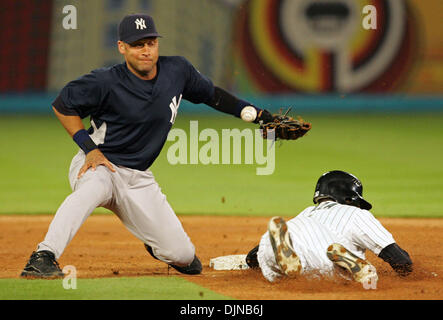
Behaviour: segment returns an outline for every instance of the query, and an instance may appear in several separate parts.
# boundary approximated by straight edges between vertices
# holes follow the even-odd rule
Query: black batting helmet
[[[363,191],[363,188],[360,180],[353,175],[344,171],[334,170],[323,174],[319,179],[316,186],[313,201],[318,204],[321,199],[331,199],[341,204],[352,205],[364,209],[369,210],[373,207],[370,203],[363,199],[362,195]]]

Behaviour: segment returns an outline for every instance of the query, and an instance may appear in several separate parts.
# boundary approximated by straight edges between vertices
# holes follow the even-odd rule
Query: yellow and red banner
[[[443,15],[443,2],[438,1],[376,0],[248,0],[240,9],[236,18],[234,59],[235,63],[236,89],[241,92],[256,93],[289,93],[293,92],[314,93],[342,92],[347,93],[363,92],[367,93],[390,92],[442,93],[443,84],[443,50],[442,37],[437,34]],[[372,13],[373,28],[368,28],[363,22]]]

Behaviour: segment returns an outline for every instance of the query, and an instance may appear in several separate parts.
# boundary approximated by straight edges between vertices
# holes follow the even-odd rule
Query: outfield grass
[[[144,277],[130,278],[122,277],[120,278],[77,279],[75,285],[75,289],[72,288],[74,283],[72,280],[65,280],[65,286],[71,289],[65,289],[63,279],[51,280],[0,279],[0,300],[225,300],[231,298],[218,294],[179,277]]]
[[[340,169],[354,173],[362,180],[364,187],[364,197],[375,206],[372,211],[376,216],[405,217],[442,217],[443,169],[441,165],[443,157],[443,114],[408,114],[395,113],[389,114],[304,115],[305,119],[313,122],[313,128],[306,136],[295,142],[276,142],[276,166],[273,175],[255,175],[258,164],[246,165],[205,165],[201,164],[171,165],[167,160],[167,153],[173,142],[167,142],[160,156],[154,164],[152,170],[172,206],[178,214],[269,215],[279,214],[292,217],[311,203],[316,180],[325,170]],[[70,192],[67,173],[72,156],[76,153],[77,148],[53,116],[2,116],[0,120],[0,173],[0,214],[27,214],[54,213],[60,204]],[[199,120],[199,131],[208,128],[216,129],[221,136],[221,129],[256,127],[221,113],[219,117],[183,115],[179,116],[174,127],[189,130],[189,120]]]

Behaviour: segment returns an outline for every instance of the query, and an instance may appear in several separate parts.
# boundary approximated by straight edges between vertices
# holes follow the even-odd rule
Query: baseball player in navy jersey
[[[132,14],[124,17],[119,26],[118,49],[126,62],[109,67],[95,70],[67,84],[53,103],[53,111],[66,130],[81,149],[72,160],[69,172],[69,180],[73,192],[66,198],[57,211],[43,240],[32,254],[21,275],[37,277],[51,277],[64,276],[57,261],[82,224],[96,207],[104,207],[114,212],[131,233],[143,242],[148,252],[155,258],[161,260],[182,273],[189,274],[200,274],[203,267],[195,252],[195,248],[149,169],[161,151],[176,117],[181,99],[185,99],[193,103],[203,103],[220,111],[240,118],[242,109],[252,106],[255,110],[253,120],[249,116],[248,121],[256,123],[273,121],[270,113],[236,97],[213,84],[210,79],[201,74],[185,58],[178,56],[159,56],[159,39],[152,17],[144,14]],[[80,120],[89,116],[91,126],[87,131]]]
[[[268,224],[268,231],[262,236],[258,246],[249,252],[246,259],[249,266],[253,268],[259,267],[264,277],[271,282],[284,276],[295,277],[302,275],[320,275],[328,277],[338,274],[366,285],[378,281],[376,269],[365,258],[365,250],[370,250],[380,258],[389,263],[396,272],[403,276],[408,275],[412,270],[412,262],[408,253],[397,244],[393,237],[370,212],[372,205],[362,197],[363,188],[361,182],[353,175],[343,171],[334,170],[324,174],[318,179],[313,200],[316,205],[308,207],[294,218],[286,222],[282,217],[273,217]]]

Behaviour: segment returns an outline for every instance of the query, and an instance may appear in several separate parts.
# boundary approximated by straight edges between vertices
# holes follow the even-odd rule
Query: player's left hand
[[[85,172],[90,168],[91,168],[94,172],[98,165],[103,165],[113,172],[115,172],[115,170],[112,164],[104,155],[99,149],[95,149],[91,151],[86,155],[86,157],[85,162],[81,169],[80,169],[77,177],[78,179],[82,177]]]
[[[268,119],[269,115],[265,114],[266,121],[259,119],[260,127],[262,134],[263,138],[268,139],[268,134],[272,134],[275,140],[281,139],[282,140],[296,140],[299,138],[304,136],[311,128],[311,123],[305,121],[299,116],[297,120],[287,115],[292,108],[288,108],[288,109],[283,115],[280,109],[280,114],[276,114],[272,115],[272,120]]]
[[[267,123],[273,122],[274,118],[274,117],[268,110],[264,109],[262,109],[257,115],[256,119],[253,122],[257,124],[262,123],[266,124]]]

